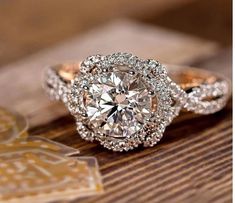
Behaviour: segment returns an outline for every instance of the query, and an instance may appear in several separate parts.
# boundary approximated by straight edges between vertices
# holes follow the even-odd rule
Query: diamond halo
[[[68,106],[71,112],[76,118],[78,131],[83,138],[90,141],[97,140],[107,148],[116,151],[120,151],[132,149],[142,143],[146,146],[152,146],[158,142],[161,138],[166,126],[174,116],[174,110],[170,95],[169,82],[167,76],[166,69],[158,62],[154,60],[142,60],[135,56],[125,53],[118,53],[106,56],[97,55],[91,56],[84,60],[81,65],[81,75],[77,76],[72,83]]]

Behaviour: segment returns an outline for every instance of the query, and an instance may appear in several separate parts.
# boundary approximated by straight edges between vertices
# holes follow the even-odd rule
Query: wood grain
[[[0,103],[5,106],[13,107],[28,117],[31,126],[29,130],[31,136],[38,134],[79,149],[82,155],[94,155],[98,160],[103,178],[105,193],[99,196],[82,199],[78,202],[91,203],[108,203],[118,202],[122,203],[129,202],[141,203],[150,202],[199,203],[232,202],[232,122],[231,101],[224,110],[213,115],[203,116],[197,116],[187,113],[183,114],[168,127],[161,142],[153,148],[140,148],[127,153],[117,153],[109,151],[95,143],[89,143],[81,139],[77,134],[73,119],[62,104],[49,101],[41,87],[41,75],[44,66],[58,61],[78,59],[97,52],[106,53],[122,50],[132,52],[142,57],[156,57],[163,61],[181,64],[197,64],[201,67],[207,67],[213,60],[213,56],[219,59],[220,63],[213,65],[214,71],[219,70],[222,64],[225,70],[231,69],[230,63],[223,63],[226,54],[221,54],[220,48],[216,43],[179,33],[129,22],[116,22],[93,31],[84,36],[74,39],[54,48],[42,52],[16,63],[0,68]]]

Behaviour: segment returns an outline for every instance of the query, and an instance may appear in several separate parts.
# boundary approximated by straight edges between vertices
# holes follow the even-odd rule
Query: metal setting
[[[76,120],[77,129],[81,137],[86,140],[91,141],[97,140],[105,147],[114,151],[127,151],[136,147],[142,144],[145,146],[153,146],[159,142],[163,135],[165,129],[179,113],[182,108],[195,113],[208,114],[221,110],[225,106],[230,94],[230,86],[229,81],[221,77],[211,76],[210,72],[189,68],[172,69],[172,72],[167,73],[168,66],[165,67],[157,61],[151,59],[143,60],[131,54],[125,53],[113,53],[115,54],[105,56],[101,55],[96,55],[88,57],[80,64],[64,64],[49,68],[46,73],[46,83],[45,87],[50,96],[58,100],[62,100]],[[173,81],[176,78],[177,83]]]

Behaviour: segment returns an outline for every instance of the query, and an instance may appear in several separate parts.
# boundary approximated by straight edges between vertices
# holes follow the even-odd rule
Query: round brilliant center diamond
[[[134,75],[130,73],[123,71],[115,71],[113,72],[106,73],[96,78],[92,83],[88,90],[83,96],[84,107],[85,107],[89,122],[88,124],[93,130],[103,134],[118,138],[127,137],[132,135],[139,131],[143,126],[146,120],[146,119],[150,118],[152,110],[152,99],[149,93],[148,87],[144,81],[139,74]]]

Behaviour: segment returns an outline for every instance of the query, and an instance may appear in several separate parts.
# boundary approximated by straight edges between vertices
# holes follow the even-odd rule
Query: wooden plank
[[[1,105],[12,107],[25,114],[29,119],[31,126],[30,131],[31,135],[39,134],[79,149],[82,155],[94,155],[98,159],[103,177],[105,190],[103,195],[84,199],[79,202],[100,202],[104,203],[113,202],[198,202],[231,202],[232,152],[232,138],[231,103],[224,110],[213,115],[195,117],[190,114],[183,115],[167,128],[164,138],[158,145],[152,148],[140,148],[127,153],[117,153],[109,151],[94,143],[89,143],[81,139],[77,134],[73,119],[62,105],[48,100],[41,87],[41,77],[43,66],[60,61],[79,59],[98,52],[106,54],[115,51],[123,51],[132,52],[144,58],[152,57],[169,63],[190,64],[197,62],[202,66],[214,55],[218,54],[219,47],[214,43],[186,35],[158,28],[154,28],[130,22],[116,22],[98,30],[94,30],[85,36],[77,38],[52,49],[37,54],[29,58],[0,69]],[[230,69],[228,65],[224,64],[224,69]],[[214,64],[214,70],[221,68]]]

